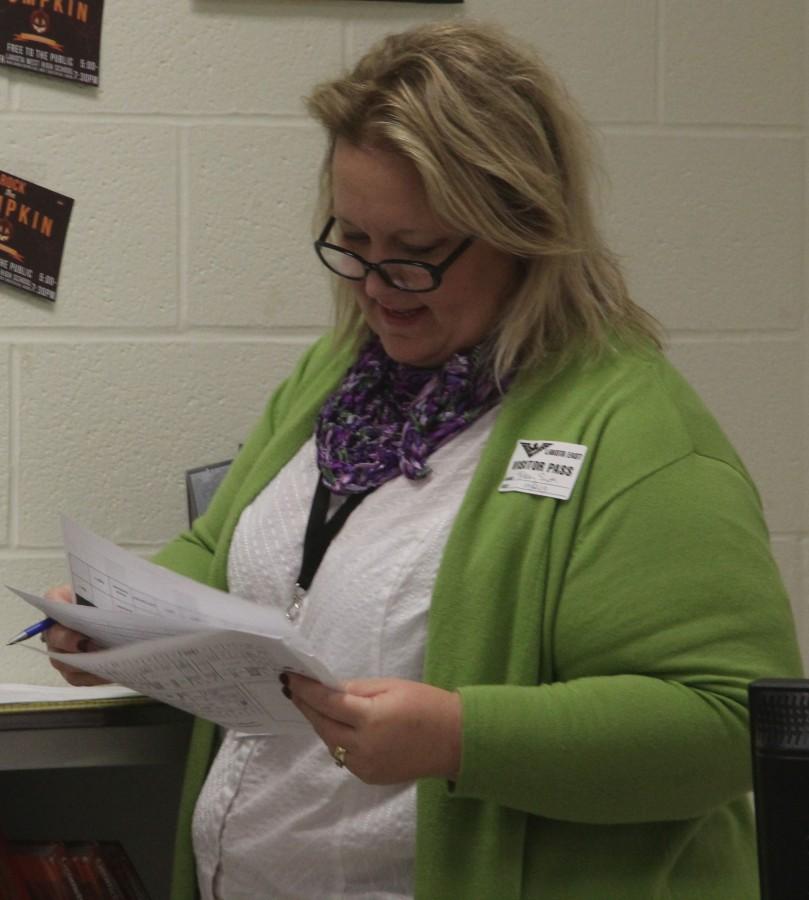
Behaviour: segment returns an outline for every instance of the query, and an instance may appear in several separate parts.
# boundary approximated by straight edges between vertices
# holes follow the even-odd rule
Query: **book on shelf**
[[[150,900],[149,894],[122,846],[113,841],[19,841],[6,839],[0,842],[0,886],[3,900]]]
[[[97,864],[106,882],[115,884],[122,893],[124,900],[151,900],[136,870],[121,844],[113,842],[101,842],[97,845],[99,849],[99,858]]]
[[[63,857],[64,848],[60,842],[52,841],[43,842],[21,841],[7,841],[7,857],[23,886],[29,900],[83,900],[71,872],[64,866]]]
[[[16,865],[12,861],[8,841],[0,831],[0,897],[16,900],[30,900],[30,896]]]

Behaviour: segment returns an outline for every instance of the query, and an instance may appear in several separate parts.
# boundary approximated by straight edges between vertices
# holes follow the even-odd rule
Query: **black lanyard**
[[[295,584],[292,603],[287,607],[286,614],[287,618],[294,621],[299,615],[305,596],[330,544],[339,532],[350,514],[372,490],[349,495],[331,518],[327,519],[331,493],[319,476],[313,497],[305,533],[301,568]]]

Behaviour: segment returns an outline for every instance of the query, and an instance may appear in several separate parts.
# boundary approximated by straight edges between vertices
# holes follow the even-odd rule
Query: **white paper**
[[[302,674],[339,689],[338,682],[279,609],[264,607],[206,586],[151,563],[63,518],[63,536],[75,593],[93,605],[68,604],[39,597],[16,588],[11,590],[42,613],[89,637],[105,650],[76,654],[49,653],[51,657],[227,727],[249,734],[280,733],[308,725],[296,707],[282,695],[278,677],[283,670]]]

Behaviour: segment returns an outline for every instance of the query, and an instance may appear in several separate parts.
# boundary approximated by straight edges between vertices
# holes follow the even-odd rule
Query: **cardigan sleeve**
[[[751,789],[746,699],[747,683],[760,676],[799,676],[801,668],[788,601],[772,558],[755,490],[739,471],[723,461],[692,453],[649,475],[618,495],[582,527],[569,561],[552,636],[556,669],[553,682],[536,686],[482,685],[460,688],[463,706],[463,758],[454,796],[479,798],[551,818],[596,824],[670,820],[697,816]]]

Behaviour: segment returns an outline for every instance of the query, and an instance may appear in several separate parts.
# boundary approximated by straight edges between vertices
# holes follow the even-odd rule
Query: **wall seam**
[[[189,315],[189,293],[190,237],[189,232],[190,208],[190,128],[187,124],[177,128],[176,158],[177,174],[177,303],[176,329],[181,332],[187,331]]]
[[[9,349],[9,469],[8,488],[9,492],[8,529],[8,548],[18,547],[20,530],[19,515],[19,503],[21,468],[21,427],[22,419],[21,410],[22,400],[21,377],[21,349],[16,345],[12,344]]]
[[[658,124],[663,124],[665,115],[665,0],[657,0],[655,15],[656,43],[656,64],[655,68],[656,78],[656,120]]]

